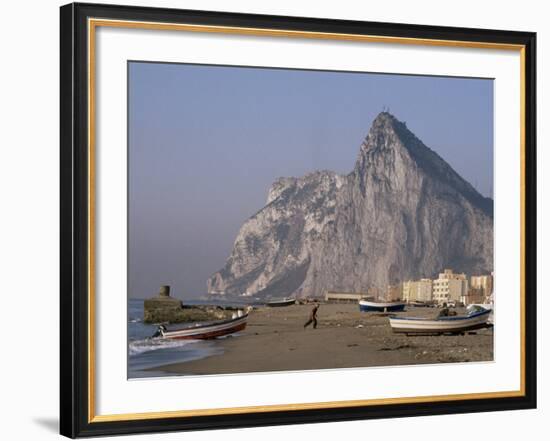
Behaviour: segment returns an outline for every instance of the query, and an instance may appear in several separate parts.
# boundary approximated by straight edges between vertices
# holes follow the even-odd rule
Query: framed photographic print
[[[536,405],[535,33],[71,3],[61,8],[61,431],[68,437],[252,426],[532,408]]]

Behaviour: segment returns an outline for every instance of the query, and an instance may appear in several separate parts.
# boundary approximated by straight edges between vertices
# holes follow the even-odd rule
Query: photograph
[[[465,0],[448,6],[434,0],[384,2],[267,0],[140,0],[79,2],[34,0],[8,3],[3,9],[2,130],[0,177],[3,187],[0,249],[4,342],[0,390],[6,417],[0,431],[3,440],[120,439],[124,441],[287,441],[298,440],[521,441],[529,433],[544,433],[550,422],[550,384],[541,373],[550,372],[550,319],[544,320],[550,253],[550,197],[550,130],[543,130],[550,113],[550,87],[539,87],[550,74],[550,15],[544,2],[527,0],[510,8],[494,1]]]
[[[494,261],[494,79],[379,72],[339,71],[127,60],[127,201],[127,288],[127,379],[247,373],[493,362],[496,309]]]
[[[408,20],[365,14],[319,15],[309,5],[296,13],[204,10],[79,3],[62,6],[59,11],[59,184],[59,433],[70,438],[356,421],[388,419],[380,428],[415,417],[486,412],[537,408],[537,216],[537,25],[520,29],[497,19],[489,9],[475,17],[491,17],[484,27],[467,27],[471,17],[453,21],[439,12],[430,23],[415,13]]]

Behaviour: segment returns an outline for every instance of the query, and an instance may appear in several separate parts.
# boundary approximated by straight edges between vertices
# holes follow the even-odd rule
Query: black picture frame
[[[60,10],[60,235],[60,433],[68,437],[96,436],[138,433],[228,428],[428,415],[536,408],[536,138],[536,33],[495,30],[305,18],[110,5],[76,4],[63,5]],[[87,21],[89,17],[120,20],[179,23],[357,35],[371,35],[433,40],[521,45],[524,52],[524,151],[525,155],[524,234],[525,245],[524,266],[525,315],[524,319],[524,395],[518,396],[376,405],[319,409],[288,410],[216,415],[106,421],[94,420],[89,407],[90,355],[88,341],[89,324],[88,283],[89,274],[88,259],[88,194],[88,58]]]

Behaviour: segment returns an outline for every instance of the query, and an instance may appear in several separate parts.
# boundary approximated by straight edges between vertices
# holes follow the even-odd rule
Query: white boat
[[[271,307],[282,307],[294,305],[296,303],[296,299],[292,298],[286,298],[282,299],[269,301],[265,304],[268,306]]]
[[[408,305],[420,308],[421,307],[429,307],[433,306],[429,303],[421,301],[413,301],[408,303],[410,304]]]
[[[416,334],[432,334],[459,333],[471,330],[487,327],[491,311],[483,308],[473,308],[467,315],[461,316],[445,316],[432,319],[413,317],[390,317],[389,319],[392,330],[397,333]]]
[[[211,339],[222,336],[231,334],[245,329],[247,323],[248,313],[239,310],[232,319],[192,325],[176,329],[168,329],[163,325],[159,326],[157,331],[152,338],[175,339]]]

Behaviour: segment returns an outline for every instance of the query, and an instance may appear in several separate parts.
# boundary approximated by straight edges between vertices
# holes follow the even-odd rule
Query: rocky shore
[[[159,293],[154,297],[144,300],[144,315],[143,319],[144,323],[183,323],[204,321],[219,320],[230,318],[234,312],[235,308],[224,307],[213,305],[184,305],[182,301],[170,296],[170,286],[161,286]]]

